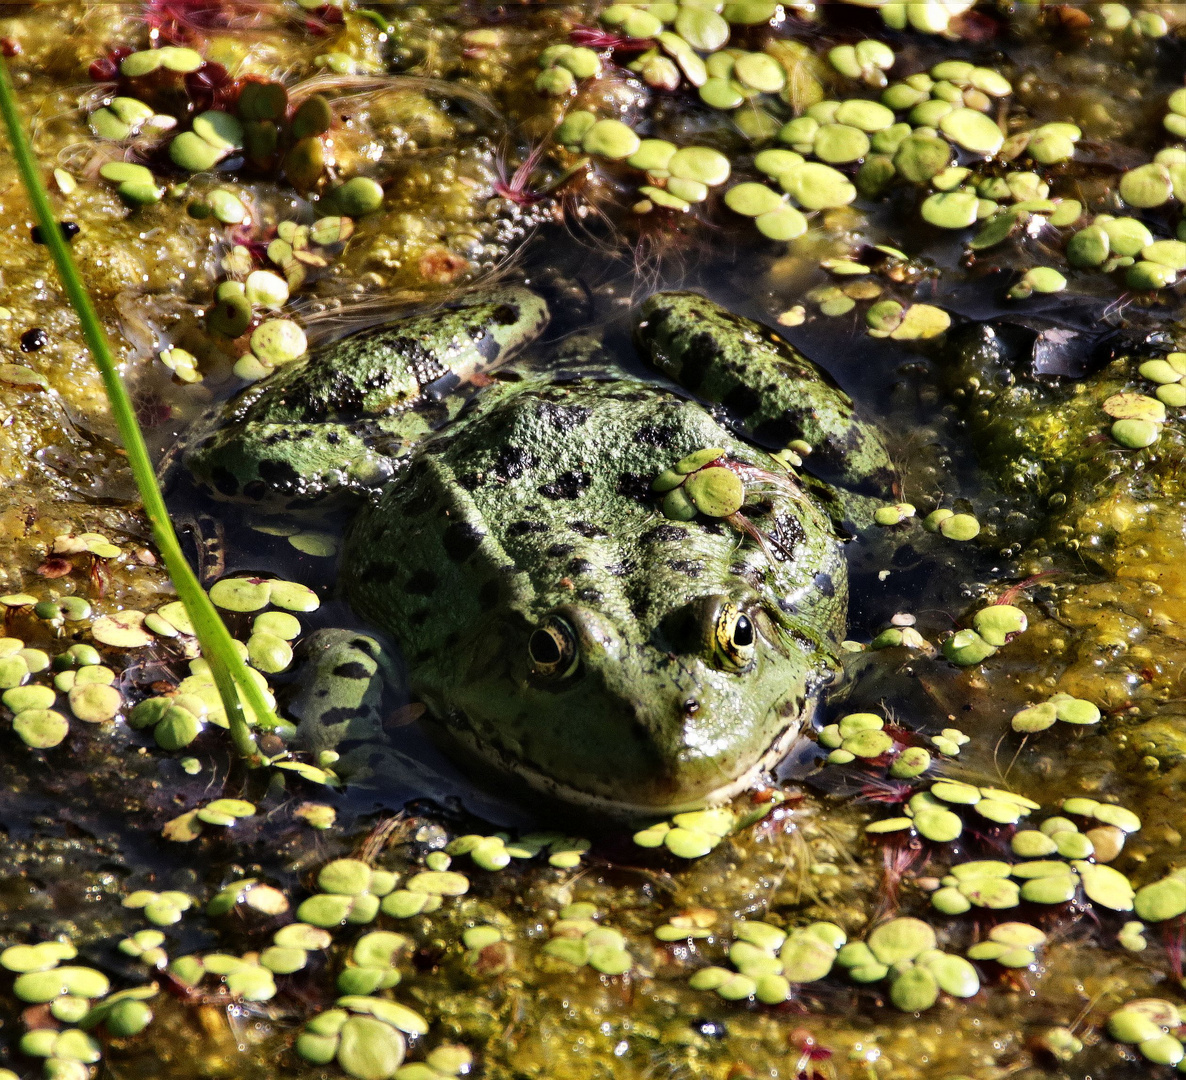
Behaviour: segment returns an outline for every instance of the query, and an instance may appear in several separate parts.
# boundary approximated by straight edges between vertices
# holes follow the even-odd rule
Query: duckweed
[[[427,1032],[427,1026],[413,1010],[394,1002],[358,995],[347,995],[338,999],[337,1007],[320,1014],[308,1022],[296,1042],[297,1053],[311,1064],[326,1064],[334,1059],[348,1075],[365,1080],[385,1080],[396,1075],[406,1053],[406,1036],[417,1036]]]
[[[1066,288],[1067,280],[1060,272],[1050,267],[1036,267],[1027,271],[1022,277],[1010,290],[1008,295],[1012,299],[1024,299],[1036,292],[1042,294],[1058,292]]]
[[[828,60],[839,73],[853,79],[859,79],[874,87],[884,86],[886,81],[884,73],[892,68],[895,60],[893,50],[885,44],[874,39],[865,39],[855,45],[843,45],[835,47],[828,52]]]
[[[1181,1027],[1182,1019],[1178,1007],[1165,999],[1148,998],[1134,1000],[1110,1014],[1107,1024],[1108,1034],[1118,1042],[1135,1045],[1145,1059],[1154,1064],[1176,1065],[1186,1057],[1186,1050],[1174,1033]]]
[[[374,180],[367,177],[353,177],[332,191],[334,203],[341,213],[350,217],[363,217],[378,210],[383,205],[384,189]]]
[[[1119,185],[1120,196],[1128,205],[1140,209],[1145,209],[1159,206],[1169,201],[1173,194],[1173,184],[1169,169],[1165,165],[1155,162],[1128,171],[1121,178]]]
[[[1134,899],[1133,909],[1138,918],[1146,922],[1162,922],[1186,913],[1186,875],[1179,871],[1173,871],[1164,878],[1143,886],[1137,890]]]
[[[878,758],[892,750],[894,746],[894,739],[883,730],[885,721],[873,713],[853,713],[843,718],[836,724],[828,725],[819,732],[818,738],[820,745],[831,750],[827,760],[833,764],[846,764],[857,758],[873,759]]]
[[[498,871],[509,865],[513,856],[507,845],[507,837],[501,835],[485,836],[472,834],[456,838],[446,848],[447,856],[468,855],[477,866],[488,871]],[[446,870],[447,866],[435,866],[430,864],[430,869]]]
[[[100,616],[91,622],[91,634],[95,641],[118,648],[131,649],[141,648],[152,643],[152,637],[143,628],[145,613],[133,610],[124,610],[108,616]]]
[[[707,967],[696,972],[688,982],[693,989],[713,991],[726,1000],[739,1000],[753,996],[762,1004],[776,1005],[788,1000],[792,993],[792,984],[815,982],[827,976],[836,960],[837,952],[847,940],[844,931],[833,923],[817,922],[787,932],[767,923],[743,921],[734,925],[735,939],[729,950],[729,957],[737,972],[721,967]]]
[[[938,124],[939,130],[958,146],[970,151],[986,155],[993,155],[1000,149],[1004,141],[1004,135],[998,125],[982,113],[973,109],[964,107],[954,109],[941,117]]]
[[[996,653],[996,648],[972,629],[965,629],[953,634],[943,642],[942,650],[945,657],[952,662],[961,666],[974,666]]]
[[[979,215],[979,200],[974,192],[960,191],[937,192],[926,199],[922,204],[921,213],[924,220],[938,228],[955,229],[964,228],[974,224]]]
[[[59,997],[69,996],[87,999],[101,998],[109,992],[110,984],[106,976],[93,968],[77,966],[56,966],[47,970],[33,971],[20,974],[13,983],[12,991],[19,1000],[32,1004],[48,1003]]]
[[[719,808],[710,810],[694,811],[675,815],[669,823],[662,822],[635,833],[633,839],[638,846],[646,848],[663,847],[672,854],[685,859],[699,858],[713,850],[736,826],[736,818],[729,809]]]
[[[272,971],[260,964],[254,956],[240,958],[229,954],[212,953],[201,956],[185,956],[177,958],[168,965],[168,972],[180,982],[191,987],[197,987],[207,976],[213,976],[233,997],[250,1002],[268,1001],[275,996],[277,990]]]
[[[845,206],[856,198],[856,189],[843,174],[827,165],[811,162],[805,162],[790,168],[779,176],[779,184],[802,208],[809,210],[820,210]]]
[[[25,708],[15,715],[13,721],[13,730],[26,745],[34,749],[50,749],[61,744],[69,732],[69,723],[63,715],[55,710],[42,708]]]
[[[1078,725],[1092,725],[1099,722],[1101,715],[1100,710],[1093,703],[1065,694],[1056,694],[1045,702],[1038,705],[1028,707],[1014,714],[1011,723],[1013,730],[1020,732],[1038,732],[1050,727],[1057,721]]]
[[[577,967],[588,966],[605,975],[617,976],[628,974],[635,962],[627,950],[625,937],[615,929],[597,924],[590,917],[574,917],[575,913],[566,908],[552,928],[552,937],[543,947],[543,955]]]
[[[934,930],[922,920],[905,917],[892,919],[875,928],[863,942],[852,942],[842,947],[836,956],[837,963],[847,970],[850,978],[859,983],[872,983],[888,978],[890,982],[890,998],[895,1007],[904,1012],[924,1011],[934,1005],[941,991],[957,997],[971,997],[979,991],[979,980],[974,968],[965,959],[937,950]]]
[[[1027,629],[1028,623],[1025,613],[1020,609],[1010,604],[993,604],[976,612],[973,618],[973,627],[983,640],[995,647],[1001,647],[1008,643],[1016,635],[1022,633]]]
[[[903,816],[873,822],[865,828],[868,833],[883,834],[913,830],[922,837],[936,843],[947,843],[958,839],[964,832],[964,819],[951,807],[968,808],[977,816],[995,825],[1014,825],[1040,806],[1023,796],[997,788],[981,787],[952,780],[939,780],[932,783],[928,791],[919,791],[912,795],[903,808]],[[905,778],[921,775],[907,768]]]
[[[790,207],[783,208],[762,213],[755,218],[755,224],[759,232],[770,240],[779,241],[790,241],[803,235],[807,230],[807,221],[800,212]]]
[[[195,71],[204,63],[201,54],[192,49],[173,46],[166,46],[155,49],[131,53],[121,61],[120,70],[125,77],[132,78],[142,77],[160,69],[183,74]]]
[[[1037,949],[1046,942],[1046,934],[1028,923],[1014,922],[1004,922],[992,927],[988,932],[987,939],[970,947],[965,955],[974,960],[993,961],[1007,968],[1027,968],[1037,963]]]
[[[1121,419],[1112,424],[1111,429],[1112,438],[1120,445],[1128,449],[1142,449],[1151,446],[1159,439],[1161,432],[1161,426],[1157,422],[1141,419]]]
[[[943,517],[938,522],[938,531],[948,539],[964,542],[974,539],[980,533],[980,523],[973,515],[962,513],[953,513]]]
[[[68,939],[44,941],[33,945],[11,945],[0,953],[0,968],[19,974],[47,971],[53,969],[63,960],[69,960],[77,956],[77,950]]]
[[[731,187],[725,197],[725,204],[734,212],[750,217],[755,217],[779,211],[785,204],[784,200],[767,185],[754,182],[745,182]]]
[[[154,892],[150,890],[138,890],[125,897],[122,903],[125,908],[141,910],[147,920],[157,926],[170,926],[180,921],[184,913],[193,906],[193,900],[188,894],[178,891]]]
[[[286,319],[271,319],[262,323],[252,332],[250,341],[253,354],[264,365],[271,366],[291,362],[304,354],[307,348],[307,341],[305,333],[296,323]]]
[[[344,994],[361,995],[370,994],[379,989],[388,989],[398,984],[401,977],[396,965],[401,955],[409,950],[411,941],[404,935],[387,931],[374,931],[362,936],[355,945],[347,965],[340,974],[337,981],[338,991]]]
[[[874,519],[877,524],[885,526],[897,525],[910,518],[915,517],[916,509],[911,503],[898,503],[889,506],[879,507],[874,513]]]
[[[959,755],[961,747],[970,741],[969,736],[958,729],[952,728],[944,728],[938,736],[932,736],[931,741],[939,752],[947,756],[955,757]]]

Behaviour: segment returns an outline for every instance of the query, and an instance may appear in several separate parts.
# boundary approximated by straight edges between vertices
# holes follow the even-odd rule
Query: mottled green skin
[[[348,533],[341,564],[341,586],[353,609],[400,642],[413,692],[428,705],[442,739],[490,779],[514,778],[536,791],[593,809],[630,814],[699,805],[741,790],[784,755],[836,667],[835,648],[845,629],[847,585],[844,557],[828,512],[769,452],[742,438],[700,404],[673,390],[626,376],[611,365],[591,374],[585,362],[583,374],[536,375],[487,387],[456,420],[421,441],[377,498],[366,502]],[[722,447],[731,458],[782,478],[747,504],[746,516],[770,539],[764,547],[727,522],[701,518],[679,524],[663,517],[651,481],[694,450]],[[766,345],[763,382],[809,382],[798,399],[786,395],[741,417],[788,415],[801,405],[815,415],[797,422],[793,438],[812,430],[824,439],[833,418],[845,426],[832,440],[866,450],[874,472],[886,468],[885,450],[852,421],[850,402],[801,356],[784,347],[775,371]],[[663,319],[675,331],[684,317],[701,320],[700,333],[663,338],[665,365],[677,375],[696,359],[681,350],[704,350],[743,363],[735,341],[769,341],[764,330],[688,293],[654,298],[643,310],[637,339],[647,355],[654,315],[667,302],[678,308]],[[557,616],[573,628],[579,646],[576,667],[563,676],[541,674],[528,652],[532,632]],[[733,601],[756,628],[752,659],[740,668],[725,663],[711,644],[722,602]],[[308,360],[305,379],[351,352],[373,361],[365,340],[354,338]],[[266,387],[254,393],[251,416],[235,401],[227,409],[251,440],[257,413],[273,418]],[[521,325],[504,327],[509,340],[522,341],[539,331],[538,311],[523,300]],[[333,474],[335,446],[324,445],[318,475]],[[452,340],[448,313],[435,317],[437,337]],[[216,452],[230,455],[235,441],[218,439]],[[408,335],[405,322],[385,331],[389,338]],[[338,413],[332,431],[350,423]]]
[[[379,642],[367,635],[342,629],[326,629],[316,632],[302,643],[296,683],[286,703],[286,713],[298,722],[297,739],[306,750],[314,754],[352,743],[375,743],[383,738],[384,686],[400,684],[398,670]]]
[[[726,792],[783,754],[830,669],[845,619],[846,581],[843,557],[826,514],[810,499],[776,497],[759,521],[794,557],[770,563],[761,548],[718,521],[672,523],[663,517],[648,484],[662,469],[702,446],[721,446],[739,460],[777,470],[770,456],[730,435],[699,405],[644,383],[622,379],[562,385],[542,380],[487,391],[464,423],[436,437],[373,507],[364,508],[351,531],[343,556],[343,585],[354,610],[399,638],[408,660],[412,689],[442,722],[451,739],[476,759],[567,799],[658,810],[697,802]],[[761,633],[753,667],[741,673],[720,669],[705,646],[710,597],[734,598],[753,617]],[[581,662],[575,675],[559,681],[534,677],[527,647],[532,630],[554,612],[577,630]]]
[[[545,304],[526,289],[512,288],[467,299],[453,308],[418,316],[356,334],[295,361],[202,418],[162,468],[170,469],[177,456],[199,486],[215,499],[246,501],[268,510],[324,506],[331,495],[374,492],[393,476],[398,461],[432,428],[447,419],[456,400],[449,393],[478,371],[497,366],[539,333],[548,318]]]
[[[641,306],[635,334],[637,345],[655,367],[702,400],[723,405],[746,438],[776,451],[797,440],[812,446],[808,464],[816,476],[835,485],[860,518],[868,511],[861,494],[882,503],[894,484],[894,470],[888,453],[876,429],[857,418],[852,400],[821,371],[774,330],[737,315],[693,292],[667,292],[654,295]]]

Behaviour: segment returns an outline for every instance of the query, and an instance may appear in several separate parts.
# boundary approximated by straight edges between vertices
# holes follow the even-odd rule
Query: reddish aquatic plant
[[[462,256],[442,246],[438,245],[427,249],[418,261],[417,268],[422,279],[435,284],[450,284],[470,268],[470,262]]]
[[[913,788],[909,783],[899,782],[873,774],[862,785],[857,794],[857,802],[891,806],[903,804],[913,793]]]
[[[1174,979],[1180,981],[1183,976],[1183,948],[1186,941],[1186,921],[1180,916],[1161,925],[1161,933],[1162,943],[1166,953],[1169,967]]]
[[[501,153],[496,160],[496,168],[498,177],[493,186],[495,193],[520,207],[528,207],[536,205],[546,197],[546,191],[531,186],[531,180],[539,165],[547,148],[547,142],[540,142],[533,147],[525,158],[508,177],[508,161]]]
[[[230,234],[230,241],[233,246],[245,248],[255,261],[262,264],[265,259],[268,245],[275,235],[275,229],[269,229],[262,233],[258,231],[254,223],[249,220],[234,227]]]
[[[1028,577],[1022,581],[1012,586],[1003,593],[994,601],[994,605],[1011,605],[1021,596],[1025,593],[1025,590],[1048,578],[1061,575],[1062,571],[1045,571]]]
[[[653,39],[639,39],[624,37],[596,27],[578,26],[569,31],[569,39],[572,44],[595,49],[606,49],[625,52],[642,52],[653,48],[655,44]]]
[[[59,556],[53,556],[45,560],[37,567],[35,572],[40,576],[47,579],[54,579],[66,576],[72,572],[74,568],[73,561]]]
[[[800,1056],[794,1068],[797,1080],[811,1080],[822,1072],[826,1075],[831,1075],[832,1071],[830,1066],[823,1070],[817,1070],[816,1064],[830,1061],[834,1051],[820,1044],[811,1032],[800,1028],[791,1032],[788,1040],[792,1049],[800,1050]]]
[[[273,0],[147,0],[145,7],[145,21],[154,35],[167,42],[177,44],[187,44],[209,31],[257,29],[263,27],[271,16],[274,20],[281,10]]]
[[[110,573],[108,569],[106,560],[92,554],[90,558],[90,563],[88,577],[93,594],[98,597],[104,597],[110,580]]]
[[[185,87],[187,96],[198,113],[212,109],[225,109],[237,95],[238,87],[224,66],[215,62],[207,61],[198,69],[185,75]]]
[[[888,835],[882,847],[883,871],[876,917],[873,921],[888,913],[897,911],[899,904],[899,894],[903,878],[925,854],[922,841],[906,832]]]
[[[952,19],[949,28],[949,33],[953,33],[960,39],[978,44],[982,44],[992,40],[1001,34],[1003,27],[1001,23],[990,15],[977,11],[969,11]]]
[[[335,26],[344,24],[344,14],[342,9],[337,6],[328,4],[308,13],[305,19],[305,29],[314,36],[323,36],[331,31]]]
[[[344,17],[341,7],[331,4],[297,13],[278,0],[145,0],[145,21],[156,38],[165,43],[187,45],[195,44],[208,33],[228,30],[247,31],[268,29],[286,22],[302,26],[311,35],[322,36],[343,23]]]
[[[111,50],[104,56],[93,61],[88,68],[88,75],[94,82],[112,82],[118,79],[120,62],[134,51],[129,47],[120,46]]]

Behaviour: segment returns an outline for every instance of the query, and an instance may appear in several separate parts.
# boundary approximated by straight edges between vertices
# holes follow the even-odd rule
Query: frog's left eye
[[[750,667],[754,660],[756,640],[756,632],[753,620],[732,601],[724,601],[718,606],[711,634],[712,656],[719,666],[727,670],[741,671]]]
[[[532,664],[533,674],[548,678],[562,678],[571,674],[576,667],[578,656],[576,633],[567,621],[556,616],[550,616],[528,638],[528,651]]]

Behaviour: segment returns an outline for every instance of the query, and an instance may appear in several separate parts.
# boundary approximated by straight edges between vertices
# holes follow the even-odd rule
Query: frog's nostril
[[[683,712],[685,716],[694,716],[699,710],[700,706],[698,701],[693,698],[687,698],[683,704]]]

